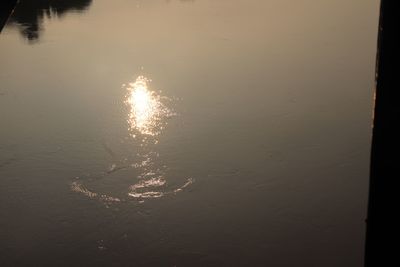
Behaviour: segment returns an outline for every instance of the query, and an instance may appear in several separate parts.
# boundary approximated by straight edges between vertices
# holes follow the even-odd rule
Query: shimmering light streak
[[[122,193],[119,189],[106,194],[93,191],[85,186],[85,178],[74,181],[71,186],[72,191],[80,193],[89,198],[97,199],[108,204],[118,202],[123,202],[131,199],[135,199],[141,202],[145,199],[156,198],[160,198],[164,196],[178,193],[195,181],[191,178],[186,179],[181,186],[169,185],[165,177],[165,170],[166,166],[160,163],[159,154],[155,149],[158,145],[157,136],[161,134],[167,124],[167,119],[175,114],[171,110],[166,104],[172,100],[167,97],[162,97],[158,91],[150,90],[149,86],[150,80],[143,76],[138,76],[135,81],[123,86],[127,91],[124,101],[128,108],[128,115],[127,120],[129,127],[129,135],[135,139],[134,143],[140,146],[140,151],[133,151],[136,155],[135,161],[130,163],[124,162],[112,162],[108,170],[98,175],[100,177],[107,177],[120,170],[125,170],[128,174],[130,168],[135,169],[136,175],[132,176],[132,182],[127,191]],[[114,158],[116,158],[115,154],[109,146],[103,144],[106,151]],[[111,195],[117,195],[120,197],[115,197]],[[119,181],[115,181],[116,186]]]
[[[128,120],[133,137],[135,136],[134,132],[138,131],[140,134],[154,136],[160,134],[163,128],[163,125],[166,124],[165,119],[173,114],[161,101],[161,96],[154,91],[150,90],[148,85],[150,80],[143,76],[138,76],[134,83],[129,83],[128,92],[125,103],[128,105],[130,110]]]

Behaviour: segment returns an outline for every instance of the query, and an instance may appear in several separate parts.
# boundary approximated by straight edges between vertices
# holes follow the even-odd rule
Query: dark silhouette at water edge
[[[400,130],[398,126],[400,115],[400,91],[398,87],[398,50],[400,46],[398,36],[400,26],[398,3],[394,1],[382,0],[381,5],[376,72],[376,81],[375,102],[373,136],[371,154],[370,185],[366,238],[365,257],[365,266],[397,266],[399,261],[398,256],[397,243],[399,235],[398,222],[395,218],[398,207],[398,188],[400,173],[399,155],[400,147]]]
[[[0,4],[0,32],[1,32],[9,17],[11,13],[17,2],[17,0],[3,0]]]

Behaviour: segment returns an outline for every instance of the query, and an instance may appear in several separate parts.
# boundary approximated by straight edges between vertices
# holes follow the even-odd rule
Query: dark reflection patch
[[[30,43],[33,43],[39,39],[42,31],[43,31],[43,20],[46,18],[62,18],[67,12],[83,12],[87,10],[91,4],[93,0],[71,0],[67,1],[61,0],[21,0],[18,4],[10,18],[9,25],[17,25],[20,32]]]

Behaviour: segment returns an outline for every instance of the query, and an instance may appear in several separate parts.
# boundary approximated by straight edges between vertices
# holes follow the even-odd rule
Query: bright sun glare
[[[128,121],[130,126],[131,130],[136,130],[145,135],[157,135],[162,129],[162,124],[161,126],[162,119],[170,113],[168,109],[162,104],[160,100],[160,96],[154,92],[149,90],[148,86],[149,80],[143,76],[139,76],[135,82],[129,84],[128,91],[128,95],[126,101],[130,108],[129,117]]]

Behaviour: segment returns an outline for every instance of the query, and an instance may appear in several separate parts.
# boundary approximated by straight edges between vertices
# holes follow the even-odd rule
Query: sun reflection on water
[[[158,93],[149,89],[150,80],[143,76],[138,76],[134,82],[130,83],[127,89],[128,92],[125,103],[129,106],[129,113],[128,120],[131,136],[135,138],[140,135],[142,141],[141,145],[146,151],[141,155],[144,159],[141,164],[133,164],[138,169],[142,169],[141,173],[138,177],[139,181],[130,186],[130,191],[128,195],[133,198],[140,199],[159,198],[169,194],[178,192],[193,182],[193,179],[188,179],[184,185],[173,190],[168,190],[168,185],[165,176],[165,170],[153,166],[158,159],[158,153],[151,152],[146,150],[149,140],[146,139],[146,135],[154,137],[160,134],[167,124],[166,119],[176,114],[162,101],[170,101],[168,97],[163,97]],[[155,139],[154,145],[158,143]]]
[[[103,146],[108,154],[110,154],[113,159],[108,170],[98,174],[89,174],[84,177],[77,177],[71,186],[72,191],[80,193],[91,199],[97,199],[108,204],[133,200],[137,200],[142,203],[145,199],[155,199],[170,195],[176,194],[193,183],[194,178],[187,178],[180,181],[176,181],[177,177],[172,177],[172,181],[167,181],[166,173],[168,168],[160,157],[158,150],[158,137],[163,131],[167,124],[167,119],[176,115],[171,108],[171,99],[165,96],[161,96],[161,91],[155,91],[150,89],[150,84],[151,80],[143,76],[138,76],[134,81],[123,87],[127,91],[124,102],[128,108],[127,113],[128,132],[131,137],[133,148],[129,151],[132,155],[128,156],[132,160],[117,161],[118,156],[110,146],[103,142]],[[116,172],[120,173],[121,170],[127,174],[120,176],[122,180],[105,181],[99,180],[93,183],[93,177],[110,179]],[[95,190],[91,187],[104,187],[104,185],[112,186],[111,190],[102,191]],[[125,186],[122,193],[121,190],[114,190],[113,187],[118,187],[121,185]]]
[[[149,90],[148,84],[151,81],[143,76],[139,76],[134,83],[129,83],[128,89],[127,87],[128,93],[125,103],[129,106],[130,109],[128,121],[132,132],[138,131],[140,134],[154,136],[158,135],[164,127],[165,122],[164,119],[170,116],[174,113],[164,105],[161,100],[161,96],[155,92]],[[137,135],[131,134],[135,137]]]

